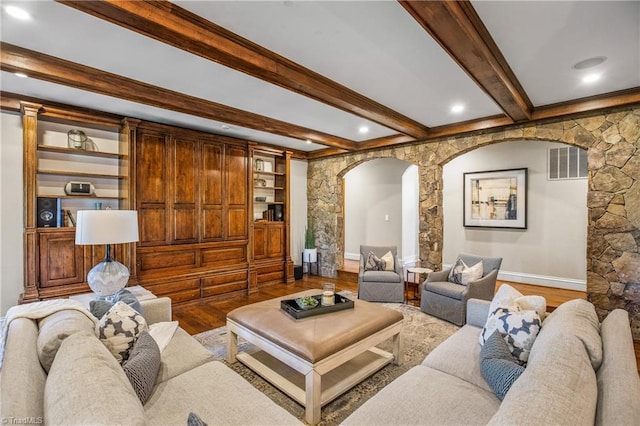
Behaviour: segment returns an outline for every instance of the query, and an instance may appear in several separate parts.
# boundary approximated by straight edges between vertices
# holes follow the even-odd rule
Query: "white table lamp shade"
[[[106,245],[105,259],[89,271],[87,281],[90,287],[98,297],[107,298],[116,294],[126,286],[130,275],[126,266],[118,262],[111,257],[110,244],[119,244],[139,241],[137,212],[129,210],[78,210],[76,229],[76,245]]]
[[[135,242],[139,240],[137,211],[129,210],[82,210],[77,212],[76,235],[76,245],[116,244],[121,243]]]

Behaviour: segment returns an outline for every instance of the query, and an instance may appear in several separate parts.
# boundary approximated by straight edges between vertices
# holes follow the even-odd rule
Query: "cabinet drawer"
[[[242,271],[235,273],[220,275],[203,279],[203,297],[239,291],[247,290],[248,286],[248,271]]]
[[[237,247],[227,247],[204,249],[202,250],[201,259],[202,266],[213,268],[237,264],[247,262],[247,255],[246,246],[239,246]]]
[[[158,297],[166,296],[171,298],[173,303],[200,298],[200,279],[191,279],[167,282],[168,283],[154,283],[156,284],[145,283],[144,286]]]
[[[197,256],[195,250],[191,250],[187,251],[173,251],[158,253],[143,253],[139,254],[139,272],[145,272],[170,268],[193,267],[197,266]]]

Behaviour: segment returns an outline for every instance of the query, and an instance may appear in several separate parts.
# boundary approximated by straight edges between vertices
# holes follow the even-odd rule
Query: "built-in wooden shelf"
[[[43,169],[37,171],[38,174],[45,175],[65,176],[72,177],[80,177],[100,179],[124,179],[126,176],[107,174],[100,174],[84,172],[61,171],[49,170],[41,170]]]
[[[81,195],[66,195],[44,194],[39,194],[38,197],[52,198],[69,199],[91,199],[102,200],[100,199],[109,200],[123,200],[127,199],[126,197],[108,196],[101,196],[93,195],[89,196]]]
[[[108,158],[121,159],[127,156],[123,154],[104,152],[84,150],[71,148],[48,145],[43,145],[41,144],[36,147],[40,151],[68,154]]]

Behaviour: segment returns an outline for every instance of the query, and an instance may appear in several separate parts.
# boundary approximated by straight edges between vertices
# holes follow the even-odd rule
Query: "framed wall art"
[[[527,229],[527,168],[464,173],[463,192],[464,218],[462,223],[466,227],[503,228]]]

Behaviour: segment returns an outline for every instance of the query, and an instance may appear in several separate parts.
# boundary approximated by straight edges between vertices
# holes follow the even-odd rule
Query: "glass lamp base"
[[[114,295],[126,286],[130,274],[126,266],[114,260],[105,260],[93,267],[88,274],[87,279],[89,285],[92,291],[99,297],[104,298]]]

